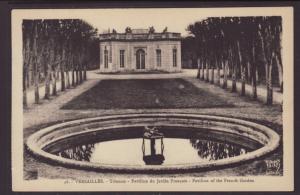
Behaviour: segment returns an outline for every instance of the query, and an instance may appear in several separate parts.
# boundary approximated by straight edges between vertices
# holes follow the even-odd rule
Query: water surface
[[[55,154],[69,159],[98,163],[117,165],[119,164],[124,165],[146,165],[143,159],[143,155],[151,155],[150,144],[150,140],[145,140],[145,154],[142,149],[143,138],[133,138],[131,139],[125,139],[99,142],[80,145],[66,149]],[[198,138],[191,139],[181,138],[164,138],[163,143],[164,147],[163,152],[164,159],[162,165],[187,164],[192,163],[198,163],[214,161],[221,159],[242,155],[252,150],[235,144],[209,140]],[[157,139],[155,143],[155,154],[162,154],[161,147],[161,140]]]

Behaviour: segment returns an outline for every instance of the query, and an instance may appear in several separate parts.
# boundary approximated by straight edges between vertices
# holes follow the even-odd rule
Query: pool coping
[[[226,167],[252,160],[263,156],[275,150],[279,146],[280,140],[280,136],[275,131],[270,128],[260,124],[240,119],[202,114],[190,114],[168,113],[147,113],[143,114],[127,114],[104,116],[74,120],[57,124],[44,128],[29,136],[26,143],[26,149],[37,158],[42,160],[51,164],[60,165],[65,167],[105,172],[132,173],[164,173],[208,170]],[[198,120],[201,126],[203,120],[206,121],[225,122],[255,129],[256,130],[249,131],[253,139],[257,138],[260,143],[262,140],[266,140],[263,147],[243,155],[238,156],[205,163],[200,163],[182,164],[158,166],[152,165],[142,166],[118,165],[95,163],[71,160],[45,152],[42,148],[46,145],[68,136],[72,136],[72,134],[62,135],[55,137],[49,140],[41,139],[50,134],[54,135],[64,127],[75,126],[92,122],[97,122],[113,120],[135,119],[156,118],[157,117],[186,120],[187,124],[191,119]],[[87,133],[90,131],[99,131],[104,129],[123,127],[119,125],[113,124],[109,127],[105,127],[96,129],[83,130],[78,134]],[[233,133],[241,136],[245,133],[245,129],[243,128],[232,130]]]

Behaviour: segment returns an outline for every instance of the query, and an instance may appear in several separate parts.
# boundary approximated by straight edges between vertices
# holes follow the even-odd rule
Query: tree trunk
[[[250,62],[247,62],[247,80],[249,84],[251,81],[251,67]]]
[[[244,66],[240,67],[242,68],[241,73],[241,86],[242,84],[241,89],[241,95],[244,96],[245,96],[245,90],[246,76],[246,67]]]
[[[206,62],[206,82],[209,82],[209,64],[208,66],[209,61],[207,59]]]
[[[35,67],[36,71],[35,69],[34,81],[35,95],[35,103],[38,104],[39,102],[39,73],[37,69],[37,64],[35,64]]]
[[[202,67],[201,72],[202,70],[201,80],[205,81],[204,80],[204,66],[205,60],[203,60],[201,66]]]
[[[223,89],[226,89],[227,87],[227,76],[228,72],[227,69],[228,65],[228,61],[226,59],[225,62],[222,63],[223,69],[223,87],[222,85]]]
[[[79,83],[81,84],[83,81],[83,75],[82,66],[80,66],[79,69]]]
[[[28,104],[27,103],[27,92],[26,87],[27,86],[23,87],[23,108],[27,108]]]
[[[258,34],[260,39],[261,48],[262,52],[262,60],[265,65],[265,76],[267,92],[267,97],[266,104],[268,105],[272,104],[273,100],[273,96],[272,81],[272,72],[273,60],[275,56],[275,54],[273,51],[271,54],[271,58],[269,61],[266,59],[265,48],[265,44],[261,33],[259,30]]]
[[[212,84],[214,84],[214,66],[213,65],[211,69],[212,69],[211,81],[209,82]]]
[[[267,89],[268,85],[268,79],[269,71],[268,73],[269,67],[268,69],[268,64],[265,60],[264,62],[265,66],[265,85]]]
[[[85,64],[84,69],[84,73],[83,78],[85,82],[87,79],[87,66]]]
[[[26,78],[26,87],[29,88],[30,86],[30,72],[29,67],[27,67]]]
[[[45,84],[45,94],[44,98],[46,99],[50,99],[50,75],[51,73],[50,66],[48,65],[46,73]]]
[[[198,57],[197,62],[198,70],[196,78],[199,79],[200,77],[200,59]]]
[[[277,66],[278,72],[278,76],[280,88],[280,91],[283,92],[283,70],[281,61],[278,56],[277,54],[276,57],[277,58],[275,58]]]
[[[29,69],[25,67],[27,67],[24,63],[23,68],[23,108],[26,108],[27,106],[27,77],[28,79],[27,74],[27,69]]]
[[[270,65],[269,68],[268,72],[269,72],[267,83],[267,102],[265,102],[269,105],[271,105],[273,102],[273,95],[272,80],[272,65]]]
[[[75,82],[75,86],[77,86],[78,75],[77,72],[77,68],[74,69],[75,77],[74,78]]]
[[[75,71],[73,67],[72,70],[72,86],[75,87]]]
[[[69,89],[70,87],[70,81],[69,72],[67,69],[65,73],[66,73],[66,88]]]
[[[232,67],[231,74],[232,85],[231,88],[231,92],[235,92],[237,91],[236,88],[236,70],[237,72],[236,68],[237,69],[236,65],[237,61],[234,55],[233,56],[233,52],[234,48],[231,48],[230,51],[231,67]]]
[[[256,66],[254,63],[252,66],[252,72],[251,70],[252,76],[252,97],[253,99],[257,99],[257,85],[256,70]]]
[[[250,60],[252,65],[251,66],[250,65],[250,62],[248,62],[248,66],[249,66],[251,67],[250,70],[251,72],[250,73],[252,89],[252,97],[253,99],[257,99],[257,77],[256,73],[257,71],[257,67],[255,55],[256,50],[255,49],[255,45],[253,40],[252,42],[252,46]]]
[[[217,85],[220,86],[220,61],[217,61]]]
[[[57,95],[57,90],[56,86],[57,78],[56,70],[54,70],[52,74],[53,75],[52,86],[52,94],[53,96]]]
[[[266,79],[267,95],[267,99],[266,103],[267,105],[271,105],[273,102],[273,94],[272,77],[272,72],[273,64],[274,54],[273,52],[270,64],[267,65],[266,70],[267,75]]]
[[[31,86],[34,86],[35,80],[35,75],[34,77],[35,73],[34,70],[35,72],[34,68],[32,68],[31,75]],[[32,63],[34,63],[33,61]]]
[[[77,85],[81,84],[80,83],[80,70],[78,66],[76,70],[76,75],[77,79],[76,80]]]
[[[62,67],[61,68],[60,72],[61,74],[61,91],[65,91],[65,80],[64,71]]]
[[[236,92],[237,91],[236,84],[236,65],[233,65],[232,76],[232,87],[231,92]]]
[[[56,77],[56,81],[59,82],[60,80],[60,76],[59,71],[55,71]],[[58,70],[60,69],[59,67]]]
[[[33,57],[34,69],[34,80],[35,96],[35,103],[38,104],[39,102],[39,68],[37,58],[38,55],[37,48],[38,50],[37,45],[38,34],[37,31],[37,24],[35,24],[34,32],[33,47],[33,53],[34,59]]]
[[[245,76],[246,69],[244,65],[243,64],[242,56],[240,48],[240,44],[238,40],[237,42],[237,44],[238,58],[240,67],[241,79],[241,95],[244,96],[245,96],[245,81],[246,79],[245,80],[246,74]]]
[[[79,74],[78,67],[76,67],[75,71],[76,75],[75,83],[76,87],[79,83]]]

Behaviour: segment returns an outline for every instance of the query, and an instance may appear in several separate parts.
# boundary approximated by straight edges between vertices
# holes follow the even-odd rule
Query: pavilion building
[[[159,33],[154,32],[148,29],[133,29],[127,28],[125,33],[118,33],[114,30],[110,33],[104,33],[99,35],[100,45],[100,72],[125,72],[138,71],[138,72],[158,70],[169,72],[179,72],[181,69],[181,34],[168,32],[166,31]]]

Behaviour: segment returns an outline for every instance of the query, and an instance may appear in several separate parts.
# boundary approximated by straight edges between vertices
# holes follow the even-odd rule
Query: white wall
[[[100,69],[101,72],[108,72],[129,71],[133,70],[136,71],[136,56],[135,54],[138,49],[142,48],[146,52],[145,59],[145,70],[162,70],[170,72],[175,72],[181,70],[181,41],[133,41],[129,42],[117,41],[113,41],[111,42],[100,42],[100,52],[101,52],[100,56],[101,60]],[[110,47],[110,43],[112,47],[112,63],[109,63],[107,69],[104,68],[104,51],[105,45],[109,51]],[[125,68],[120,68],[120,50],[125,50]],[[156,56],[156,49],[161,49],[161,67],[157,67]],[[173,67],[173,48],[177,48],[177,67]]]

